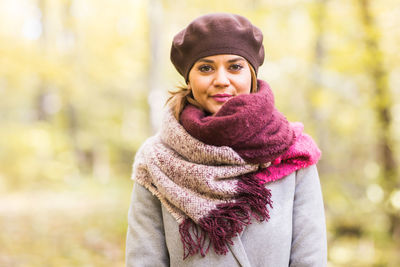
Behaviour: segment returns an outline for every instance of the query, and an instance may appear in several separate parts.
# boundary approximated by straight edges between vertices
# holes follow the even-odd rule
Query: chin
[[[213,108],[209,109],[209,113],[213,114],[217,113],[220,109],[220,107],[216,108]]]

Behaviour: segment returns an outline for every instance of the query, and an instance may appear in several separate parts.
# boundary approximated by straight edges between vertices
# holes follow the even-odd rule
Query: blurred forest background
[[[231,12],[246,16],[263,31],[267,59],[259,72],[259,77],[269,82],[274,91],[278,108],[292,121],[303,121],[306,131],[314,137],[323,152],[319,167],[328,227],[329,266],[400,266],[400,121],[400,3],[396,0],[221,0],[217,1],[123,0],[0,0],[0,266],[124,266],[126,221],[132,185],[130,174],[135,152],[143,141],[157,130],[167,92],[183,81],[169,61],[169,50],[173,36],[197,16],[210,12]]]

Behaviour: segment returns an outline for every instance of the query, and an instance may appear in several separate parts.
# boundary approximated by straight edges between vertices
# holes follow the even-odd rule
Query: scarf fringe
[[[265,187],[264,182],[252,173],[240,177],[238,184],[238,193],[237,200],[232,203],[225,203],[217,205],[216,209],[211,211],[206,217],[200,219],[197,225],[191,218],[187,218],[180,224],[179,229],[184,250],[183,260],[199,252],[203,257],[208,253],[211,243],[217,255],[225,255],[228,251],[227,245],[233,245],[232,238],[243,231],[244,227],[250,224],[252,217],[261,222],[270,218],[269,213],[268,206],[272,208],[271,191]],[[210,240],[206,246],[206,237]]]

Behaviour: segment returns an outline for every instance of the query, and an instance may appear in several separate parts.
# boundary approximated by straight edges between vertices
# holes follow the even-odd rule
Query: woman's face
[[[222,55],[218,55],[202,58],[197,61],[189,72],[188,86],[192,91],[195,100],[207,111],[212,114],[216,113],[220,109],[223,104],[231,98],[241,94],[249,94],[251,89],[251,73],[249,65],[245,59],[241,56],[226,54]]]

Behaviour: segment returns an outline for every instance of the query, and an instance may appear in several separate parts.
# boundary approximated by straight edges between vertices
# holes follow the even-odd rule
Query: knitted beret
[[[197,60],[209,56],[221,54],[232,54],[244,57],[252,66],[257,74],[258,67],[263,64],[264,58],[263,35],[259,28],[251,24],[249,20],[242,16],[233,14],[223,13],[212,13],[197,18],[175,36],[172,43],[170,58],[177,70],[187,81],[190,70]]]

